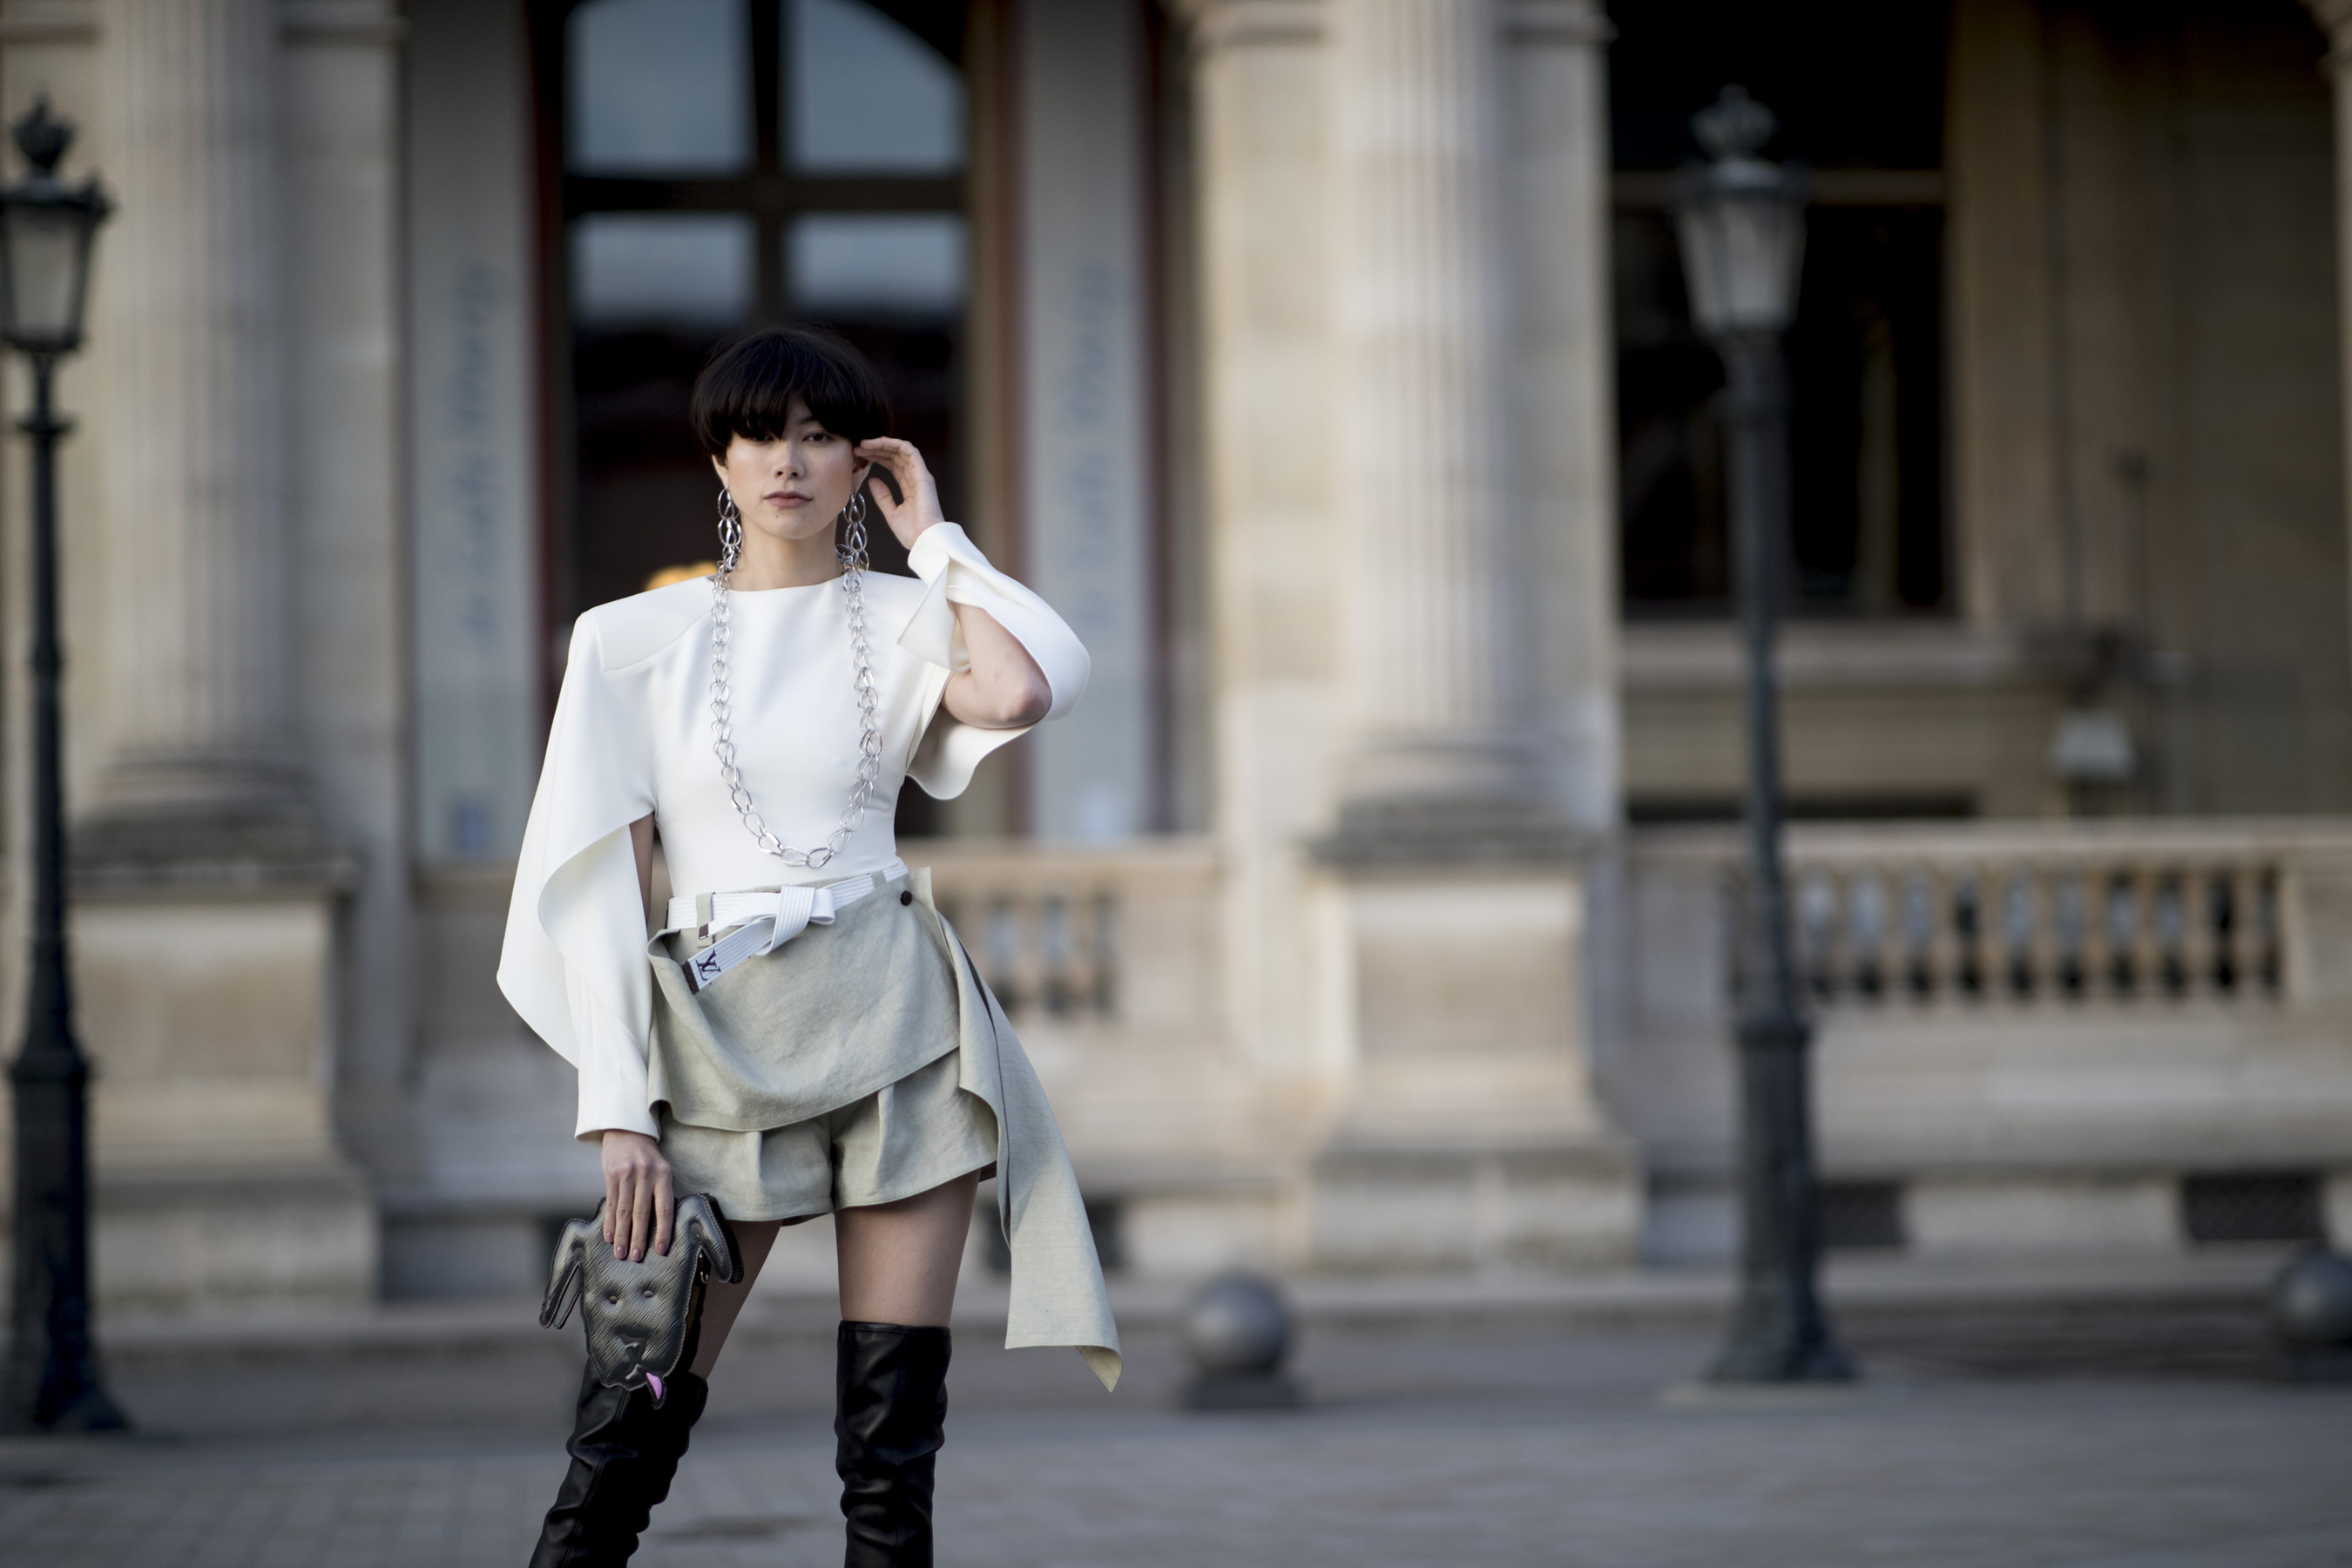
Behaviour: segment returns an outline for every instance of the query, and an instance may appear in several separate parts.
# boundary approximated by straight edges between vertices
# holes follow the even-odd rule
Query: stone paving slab
[[[1525,1563],[1627,1568],[2333,1568],[2352,1564],[2352,1388],[2285,1388],[2242,1376],[2062,1375],[2049,1368],[1987,1382],[1898,1345],[1864,1346],[1876,1376],[1853,1389],[1743,1392],[1692,1385],[1712,1344],[1691,1335],[1467,1335],[1324,1332],[1307,1339],[1299,1366],[1316,1398],[1303,1412],[1202,1416],[1171,1408],[1183,1373],[1171,1343],[1140,1344],[1130,1384],[1116,1396],[1089,1390],[1075,1358],[961,1343],[940,1497],[942,1568],[1279,1564],[1286,1568]],[[278,1411],[343,1413],[293,1437],[264,1429],[282,1389],[240,1412],[239,1379],[205,1388],[121,1383],[148,1435],[130,1441],[0,1441],[0,1561],[63,1568],[520,1564],[561,1468],[561,1401],[547,1397],[559,1367],[481,1365],[472,1381],[508,1398],[506,1416],[461,1430],[386,1429],[331,1390]],[[721,1367],[725,1383],[638,1563],[656,1568],[835,1563],[840,1551],[822,1363],[796,1352]]]

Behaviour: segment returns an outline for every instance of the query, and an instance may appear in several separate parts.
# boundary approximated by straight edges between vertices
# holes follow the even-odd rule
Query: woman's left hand
[[[934,479],[919,450],[910,443],[895,437],[877,437],[860,443],[854,450],[855,458],[887,471],[896,481],[899,500],[892,500],[890,486],[883,482],[878,473],[869,474],[863,482],[871,504],[877,508],[902,546],[911,549],[918,536],[926,529],[944,521]]]

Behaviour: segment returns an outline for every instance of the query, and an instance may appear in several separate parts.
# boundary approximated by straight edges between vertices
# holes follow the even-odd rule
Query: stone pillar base
[[[1623,1265],[1633,1261],[1640,1224],[1640,1171],[1633,1147],[1622,1138],[1596,1138],[1444,1147],[1404,1143],[1333,1143],[1313,1160],[1308,1241],[1318,1267],[1351,1270],[1436,1270],[1502,1267],[1558,1268]]]
[[[1330,977],[1328,1058],[1337,1078],[1339,1116],[1310,1163],[1307,1245],[1315,1266],[1354,1269],[1620,1264],[1637,1255],[1643,1177],[1633,1142],[1615,1129],[1591,1089],[1585,985],[1586,879],[1570,844],[1490,813],[1445,831],[1431,816],[1410,815],[1374,836],[1349,830],[1317,847],[1328,873],[1319,900],[1324,973]]]
[[[374,1200],[360,1171],[344,1161],[302,1168],[99,1172],[93,1216],[94,1279],[100,1314],[198,1313],[255,1308],[351,1308],[374,1300],[380,1249]]]
[[[380,1249],[376,1208],[365,1177],[337,1144],[332,1116],[338,911],[357,868],[299,820],[144,817],[95,825],[77,837],[71,938],[80,1036],[93,1066],[94,1285],[101,1311],[182,1311],[266,1306],[355,1306],[375,1299]]]
[[[1914,1175],[1902,1188],[1903,1227],[1910,1251],[1919,1256],[2047,1256],[2071,1258],[2118,1253],[2172,1256],[2183,1250],[2177,1173],[2151,1169],[2139,1172],[2031,1172]]]

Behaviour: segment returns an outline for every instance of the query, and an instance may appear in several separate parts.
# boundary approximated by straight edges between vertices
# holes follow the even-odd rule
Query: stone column
[[[291,596],[305,558],[289,521],[296,473],[288,429],[303,428],[305,454],[336,454],[337,482],[313,488],[311,513],[362,531],[374,515],[377,550],[314,554],[307,595],[346,602],[390,578],[393,403],[389,336],[367,339],[370,324],[392,320],[389,216],[372,237],[385,256],[379,272],[328,256],[289,266],[285,226],[311,220],[289,171],[336,154],[308,141],[298,166],[281,117],[289,30],[302,38],[362,8],[285,6],[275,0],[102,0],[94,76],[119,215],[105,236],[91,344],[104,372],[105,401],[82,411],[105,476],[107,710],[86,720],[107,736],[109,753],[74,848],[73,943],[85,1038],[99,1069],[94,1101],[97,1278],[109,1309],[224,1308],[258,1303],[355,1304],[374,1293],[379,1249],[374,1199],[339,1140],[333,1105],[346,1027],[336,1004],[354,989],[337,950],[352,929],[372,954],[397,951],[397,921],[373,907],[349,929],[340,920],[361,867],[326,839],[312,797],[296,700]],[[287,369],[359,342],[343,362],[381,367],[381,396],[346,398],[332,374],[305,374],[299,426]],[[364,173],[345,165],[342,185],[360,199],[331,214],[354,248],[368,243]],[[317,273],[338,265],[349,308],[320,326]],[[370,635],[368,617],[347,613],[314,670]],[[378,858],[378,888],[398,889],[404,862]],[[397,650],[379,639],[374,666],[396,668]]]
[[[109,271],[93,334],[109,382],[107,500],[112,606],[109,717],[113,755],[100,788],[104,813],[210,818],[284,814],[301,803],[289,699],[287,537],[283,497],[278,169],[278,6],[274,0],[105,0],[100,75],[120,211],[105,243]]]
[[[1313,995],[1298,980],[1313,962],[1302,843],[1325,828],[1339,730],[1344,636],[1336,585],[1346,548],[1332,478],[1341,469],[1334,410],[1339,400],[1332,354],[1330,129],[1325,8],[1315,0],[1185,0],[1197,241],[1191,283],[1197,304],[1202,532],[1206,542],[1211,622],[1215,832],[1223,853],[1226,1003],[1239,1049],[1262,1084],[1286,1083],[1303,1100],[1320,1076]]]
[[[1534,796],[1528,742],[1529,650],[1510,409],[1509,289],[1501,197],[1504,117],[1499,19],[1494,0],[1350,0],[1331,9],[1342,439],[1339,470],[1345,561],[1350,807],[1409,805],[1446,816]]]
[[[1592,191],[1553,187],[1563,137],[1589,161],[1597,116],[1550,123],[1525,96],[1560,89],[1559,76],[1519,57],[1558,46],[1556,8],[1486,0],[1352,0],[1329,7],[1336,278],[1346,721],[1334,832],[1318,844],[1327,1036],[1341,1043],[1337,1118],[1311,1160],[1307,1227],[1317,1261],[1361,1268],[1622,1261],[1635,1246],[1640,1184],[1630,1149],[1592,1094],[1589,947],[1595,922],[1591,845],[1570,817],[1558,719],[1538,710],[1562,682],[1591,687],[1592,660],[1539,658],[1531,608],[1591,600],[1537,578],[1589,566],[1594,552],[1559,550],[1555,536],[1610,526],[1594,500],[1590,398],[1567,430],[1548,427],[1589,364],[1534,367],[1525,327],[1537,322],[1547,343],[1580,327],[1587,356],[1606,345],[1588,309],[1608,259],[1601,229],[1575,214]],[[1589,458],[1579,486],[1546,464],[1538,488],[1521,469],[1520,434],[1529,442],[1574,445]],[[1577,244],[1524,249],[1528,279],[1513,278],[1514,241],[1558,205]],[[1515,286],[1525,281],[1541,307],[1523,317]]]
[[[1518,484],[1528,524],[1525,576],[1530,587],[1536,725],[1546,791],[1575,830],[1607,835],[1622,821],[1615,387],[1611,253],[1610,157],[1605,43],[1611,31],[1597,0],[1517,0],[1506,9],[1510,237],[1514,283],[1511,340],[1517,374]]]
[[[1573,816],[1548,763],[1568,753],[1547,708],[1612,674],[1580,633],[1549,656],[1532,636],[1529,581],[1609,557],[1551,537],[1613,528],[1605,460],[1591,461],[1593,353],[1604,354],[1605,230],[1586,218],[1597,192],[1546,170],[1594,167],[1598,97],[1584,92],[1567,111],[1535,103],[1561,73],[1517,68],[1555,5],[1483,0],[1185,0],[1197,185],[1205,530],[1211,542],[1227,1012],[1254,1106],[1254,1148],[1282,1172],[1277,1233],[1298,1262],[1360,1268],[1623,1259],[1634,1245],[1640,1175],[1589,1087],[1585,942],[1591,900],[1580,828],[1613,816],[1613,762],[1591,824]],[[1509,287],[1514,244],[1552,272],[1524,324]],[[1566,409],[1571,455],[1520,468],[1513,435],[1528,420],[1555,446]]]

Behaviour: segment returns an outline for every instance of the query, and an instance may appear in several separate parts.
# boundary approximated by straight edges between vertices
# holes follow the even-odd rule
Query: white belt
[[[766,954],[801,934],[812,924],[831,924],[839,911],[908,875],[906,864],[894,860],[887,868],[820,886],[792,886],[772,889],[724,892],[671,899],[664,936],[691,929],[706,945],[686,962],[688,985],[698,992],[743,960]],[[736,929],[714,942],[711,932]]]

